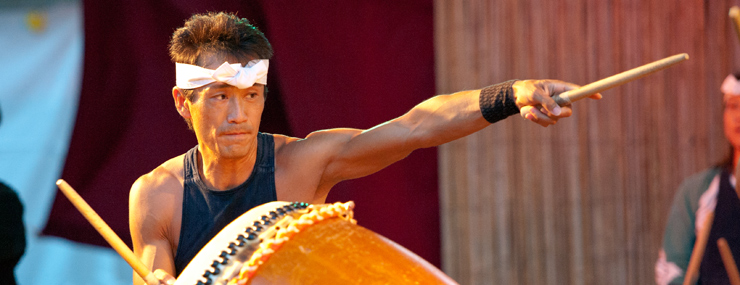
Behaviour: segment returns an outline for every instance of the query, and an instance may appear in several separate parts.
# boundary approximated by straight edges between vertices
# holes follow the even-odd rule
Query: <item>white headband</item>
[[[725,79],[721,86],[721,92],[722,92],[724,96],[723,100],[726,101],[731,97],[729,96],[739,96],[740,94],[740,81],[737,80],[734,75],[730,74]]]
[[[251,87],[254,83],[266,84],[268,71],[269,61],[265,59],[251,60],[244,68],[240,63],[232,64],[225,62],[215,70],[203,68],[204,67],[181,63],[176,63],[176,86],[182,89],[193,89],[218,81],[234,86],[240,89],[245,89]]]

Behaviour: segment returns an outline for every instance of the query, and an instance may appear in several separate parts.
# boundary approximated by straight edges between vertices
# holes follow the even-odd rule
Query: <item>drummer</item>
[[[692,175],[684,179],[674,196],[663,237],[663,243],[655,267],[655,276],[656,284],[686,284],[684,278],[689,272],[689,264],[700,233],[709,230],[707,242],[701,250],[700,269],[691,276],[699,278],[701,284],[731,284],[730,279],[723,263],[717,243],[720,237],[725,238],[736,260],[740,249],[740,226],[736,217],[740,216],[740,190],[737,186],[738,161],[740,157],[740,73],[728,75],[719,88],[722,96],[723,128],[729,147],[724,159],[713,166]],[[713,212],[710,225],[703,222]]]
[[[416,149],[437,146],[476,132],[495,122],[517,113],[533,122],[546,127],[571,114],[570,106],[559,107],[550,97],[578,86],[555,80],[512,80],[480,89],[433,97],[421,103],[402,116],[368,129],[332,129],[313,132],[304,139],[259,132],[261,115],[264,109],[269,61],[273,53],[270,43],[260,31],[246,20],[229,13],[207,13],[193,16],[172,35],[169,54],[176,65],[176,85],[171,91],[177,110],[195,134],[198,144],[184,154],[173,158],[141,177],[133,184],[130,194],[130,228],[135,253],[155,274],[164,283],[172,282],[202,247],[228,223],[253,207],[272,201],[298,201],[323,204],[332,187],[341,181],[370,175],[407,156]],[[143,284],[143,280],[135,275],[133,284]],[[596,94],[591,97],[597,100],[602,95]]]

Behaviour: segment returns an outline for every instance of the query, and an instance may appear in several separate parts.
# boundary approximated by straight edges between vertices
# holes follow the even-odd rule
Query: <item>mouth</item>
[[[248,134],[248,132],[244,131],[228,131],[230,132],[225,132],[220,134],[221,137],[232,139],[239,139],[246,138]]]

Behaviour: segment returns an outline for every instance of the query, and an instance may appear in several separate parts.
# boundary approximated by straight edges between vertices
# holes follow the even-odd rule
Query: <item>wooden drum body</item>
[[[195,284],[250,284],[254,285],[269,284],[457,284],[435,267],[408,250],[380,235],[355,224],[352,218],[353,203],[326,205],[310,205],[302,203],[271,202],[252,209],[227,226],[202,249],[185,269],[178,279],[176,285]]]

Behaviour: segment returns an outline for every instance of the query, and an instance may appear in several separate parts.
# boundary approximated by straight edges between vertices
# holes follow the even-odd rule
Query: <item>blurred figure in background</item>
[[[0,181],[0,284],[16,284],[14,270],[25,250],[26,243],[25,234],[25,230],[22,218],[23,207],[17,193],[7,185]],[[0,123],[2,119],[1,110],[0,112]]]
[[[723,113],[724,133],[730,145],[726,158],[716,165],[684,180],[675,195],[664,234],[663,243],[655,268],[656,284],[682,284],[686,273],[698,233],[702,232],[707,215],[714,212],[714,217],[698,274],[698,284],[730,284],[727,273],[717,247],[717,241],[721,236],[726,239],[735,257],[740,256],[740,193],[736,188],[735,168],[740,157],[740,87],[740,73],[727,76],[721,87],[723,97]]]

